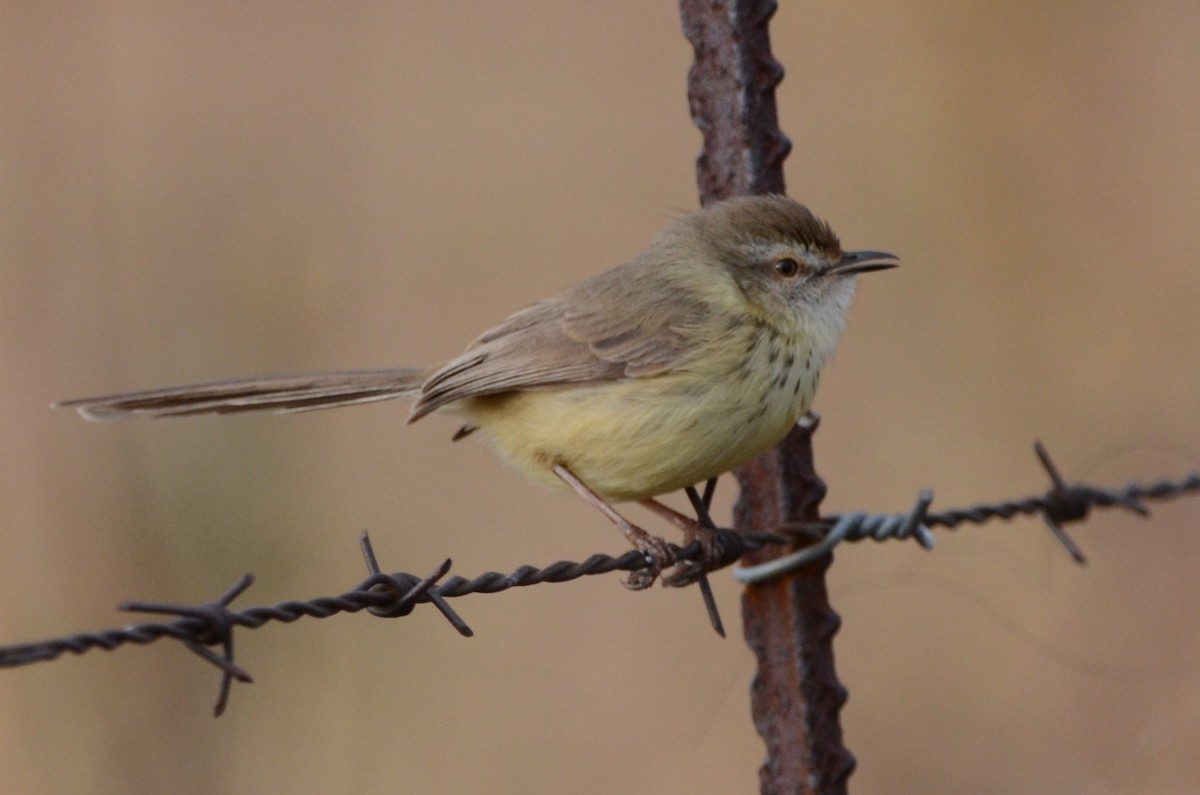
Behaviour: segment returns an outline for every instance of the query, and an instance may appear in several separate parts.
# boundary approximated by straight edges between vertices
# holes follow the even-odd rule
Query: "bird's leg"
[[[684,533],[684,546],[695,540],[700,545],[701,553],[699,558],[679,561],[670,575],[662,577],[665,585],[676,587],[681,587],[693,583],[716,563],[722,560],[722,552],[719,535],[715,528],[681,513],[652,498],[640,501],[640,504],[679,528]]]
[[[614,523],[630,544],[644,555],[650,563],[648,567],[630,573],[624,585],[631,590],[640,590],[650,587],[663,569],[676,563],[676,558],[665,540],[652,535],[624,518],[605,500],[597,494],[565,465],[555,464],[552,471],[571,487],[577,494],[607,517]]]

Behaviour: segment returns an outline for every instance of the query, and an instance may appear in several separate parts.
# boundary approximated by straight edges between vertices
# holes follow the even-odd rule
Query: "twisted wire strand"
[[[136,603],[121,604],[121,609],[175,614],[182,616],[171,622],[151,622],[93,632],[85,632],[42,641],[0,647],[0,667],[14,667],[54,659],[66,653],[81,654],[92,649],[113,650],[125,644],[147,644],[164,637],[196,641],[210,645],[221,641],[222,633],[213,631],[214,619],[200,614],[210,611],[232,626],[255,629],[271,622],[293,623],[303,617],[326,618],[342,613],[355,613],[366,610],[383,617],[399,617],[412,611],[388,612],[389,607],[405,597],[424,581],[415,575],[404,573],[382,575],[375,573],[354,589],[337,596],[320,597],[305,601],[287,601],[268,606],[251,607],[240,611],[230,611],[219,601],[197,607]],[[568,582],[582,577],[643,569],[649,564],[641,552],[630,550],[619,556],[596,554],[581,562],[559,561],[540,568],[524,564],[508,574],[490,571],[469,579],[453,575],[415,596],[414,603],[432,603],[437,597],[450,598],[476,594],[494,594],[516,587]],[[772,534],[739,535],[742,548],[748,550],[785,540]],[[693,542],[683,547],[671,546],[680,559],[695,559],[701,555],[700,544]],[[448,560],[440,570],[437,580],[450,568]]]
[[[53,660],[67,653],[78,655],[93,649],[113,650],[127,644],[145,645],[166,637],[176,639],[223,672],[221,693],[215,711],[223,711],[232,680],[251,681],[249,675],[233,663],[232,633],[235,626],[254,630],[270,622],[292,623],[303,617],[322,618],[365,610],[379,617],[407,616],[419,604],[433,604],[460,633],[468,637],[473,632],[444,600],[471,594],[493,594],[516,587],[568,582],[586,576],[637,571],[651,564],[635,549],[616,557],[598,553],[581,562],[560,561],[541,568],[524,565],[507,574],[490,571],[471,579],[448,575],[450,559],[425,578],[406,573],[382,574],[364,533],[363,548],[370,576],[354,589],[340,595],[231,611],[227,605],[254,581],[248,574],[214,601],[197,606],[127,602],[120,609],[174,615],[175,620],[146,623],[0,647],[0,669]],[[1084,560],[1060,526],[1085,519],[1092,508],[1121,507],[1143,516],[1148,513],[1144,501],[1169,499],[1200,490],[1200,472],[1149,483],[1132,482],[1112,489],[1065,483],[1039,443],[1035,448],[1054,485],[1045,494],[1014,500],[981,503],[958,509],[929,513],[933,492],[922,491],[910,512],[897,514],[856,512],[830,517],[815,525],[782,528],[780,533],[741,534],[725,529],[717,530],[724,553],[712,570],[734,563],[743,554],[770,544],[796,544],[800,538],[810,540],[810,545],[759,566],[734,569],[735,578],[744,583],[763,582],[813,562],[844,541],[913,539],[926,549],[933,547],[931,528],[977,524],[1024,515],[1040,515],[1079,562]],[[684,547],[669,545],[679,560],[700,560],[705,553],[695,540]],[[224,655],[210,651],[210,646],[223,646]],[[711,595],[706,594],[712,618]]]
[[[1192,473],[1181,478],[1165,480],[1147,484],[1132,482],[1122,487],[1113,489],[1103,489],[1090,486],[1077,486],[1077,491],[1086,494],[1089,507],[1111,507],[1118,506],[1130,509],[1146,500],[1161,500],[1200,490],[1200,473]],[[996,518],[1008,520],[1018,515],[1043,515],[1057,506],[1056,501],[1045,494],[1022,499],[989,503],[982,503],[964,508],[933,513],[926,516],[926,524],[931,527],[940,526],[952,529],[964,523],[981,524]]]
[[[1146,484],[1131,482],[1119,488],[1103,488],[1085,484],[1069,484],[1064,480],[1042,444],[1036,441],[1034,450],[1052,482],[1051,488],[1044,494],[1019,499],[976,504],[968,507],[932,513],[926,511],[933,499],[931,490],[922,492],[910,512],[897,514],[856,512],[828,517],[816,525],[789,529],[793,534],[815,536],[819,539],[816,543],[756,566],[734,568],[733,577],[742,584],[761,583],[787,574],[811,563],[830,553],[837,544],[871,539],[876,541],[914,539],[925,549],[932,549],[934,541],[931,530],[934,526],[954,529],[963,524],[983,524],[995,519],[1010,520],[1018,515],[1042,517],[1055,537],[1078,563],[1087,562],[1083,554],[1063,529],[1063,525],[1085,519],[1092,508],[1122,507],[1143,517],[1149,513],[1143,501],[1169,499],[1200,490],[1200,473],[1191,473],[1177,479],[1166,479]]]

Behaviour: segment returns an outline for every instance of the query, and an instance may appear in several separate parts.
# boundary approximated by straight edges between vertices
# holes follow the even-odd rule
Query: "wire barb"
[[[395,618],[410,614],[422,597],[433,604],[463,637],[471,637],[475,634],[465,622],[436,591],[431,590],[436,583],[448,574],[453,562],[449,557],[431,574],[420,580],[409,574],[399,573],[388,575],[381,573],[368,532],[364,530],[360,537],[360,545],[370,577],[359,586],[358,590],[388,594],[392,599],[391,603],[369,607],[368,612],[377,617]]]
[[[1046,494],[1047,504],[1041,514],[1050,532],[1074,560],[1081,565],[1086,564],[1086,558],[1078,546],[1063,529],[1062,523],[1084,520],[1090,509],[1090,503],[1085,490],[1073,488],[1066,482],[1041,441],[1037,440],[1034,444],[1034,451],[1052,482],[1052,488]],[[1143,507],[1142,516],[1149,515]]]
[[[710,478],[706,483],[703,496],[699,494],[693,486],[688,486],[685,491],[696,513],[698,522],[704,527],[716,534],[716,538],[721,552],[719,560],[708,564],[714,568],[721,568],[741,557],[741,543],[732,541],[741,537],[735,533],[722,533],[712,520],[709,511],[717,482],[717,478]],[[725,638],[726,634],[709,580],[707,570],[702,570],[696,580],[711,624],[714,630],[720,637]],[[736,546],[736,552],[728,564],[724,561],[733,551]]]
[[[253,574],[246,574],[215,601],[196,606],[146,602],[128,602],[120,604],[117,609],[124,611],[172,615],[198,622],[198,626],[191,637],[176,636],[190,651],[222,671],[222,675],[218,698],[214,707],[214,716],[219,717],[225,711],[233,679],[250,684],[253,680],[249,674],[235,664],[233,657],[233,629],[235,625],[235,615],[228,610],[228,605],[254,582]],[[208,646],[222,645],[223,654],[217,655]]]

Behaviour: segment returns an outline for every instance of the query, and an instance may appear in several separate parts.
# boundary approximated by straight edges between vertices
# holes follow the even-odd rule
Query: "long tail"
[[[332,371],[218,381],[157,389],[139,392],[64,401],[54,406],[75,408],[86,419],[93,421],[111,421],[139,415],[154,417],[180,416],[207,413],[230,413],[256,411],[294,412],[365,403],[415,395],[419,390],[425,374],[423,370],[412,368]]]

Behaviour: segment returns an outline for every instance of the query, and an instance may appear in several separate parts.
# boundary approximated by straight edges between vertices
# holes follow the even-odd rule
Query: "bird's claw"
[[[637,591],[651,587],[662,571],[678,562],[677,557],[665,540],[642,531],[638,533],[627,533],[635,548],[644,555],[647,565],[630,573],[624,583],[627,589]]]
[[[700,545],[700,553],[698,557],[679,560],[671,572],[661,578],[666,587],[683,587],[693,584],[708,572],[725,564],[725,555],[719,532],[698,524],[688,532],[688,543],[695,541]]]

